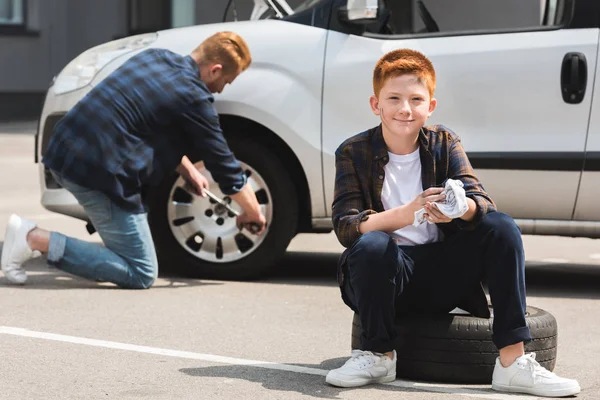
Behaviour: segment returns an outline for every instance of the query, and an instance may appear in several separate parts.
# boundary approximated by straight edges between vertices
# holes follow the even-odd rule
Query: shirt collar
[[[382,128],[381,124],[376,127],[372,138],[373,158],[374,160],[378,160],[388,156],[388,150],[383,137]],[[426,130],[424,127],[420,129],[419,135],[419,139],[420,147],[426,149],[428,148],[429,142],[428,138],[426,134]]]
[[[190,66],[196,73],[198,76],[199,77],[200,77],[200,73],[198,65],[195,60],[190,56],[192,55],[188,55],[184,57],[186,61]]]

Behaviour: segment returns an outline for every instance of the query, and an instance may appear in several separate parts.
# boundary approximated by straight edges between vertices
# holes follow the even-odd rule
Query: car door
[[[600,80],[597,78],[600,71],[600,66],[596,65],[595,83],[593,89],[593,93],[595,100],[592,105],[590,122],[586,144],[584,171],[582,175],[574,213],[574,220],[600,222],[600,208],[597,201],[600,197],[600,101],[597,100],[600,93]],[[600,3],[593,1],[593,8],[590,9],[590,15],[596,15],[596,19],[591,19],[590,24],[600,28]],[[597,224],[590,224],[588,234],[592,236],[600,237],[600,230],[597,229]]]
[[[371,113],[368,100],[372,92],[371,78],[374,65],[382,55],[394,49],[409,48],[422,52],[431,59],[436,69],[438,107],[429,121],[446,125],[460,136],[477,174],[501,211],[521,219],[571,219],[582,169],[591,102],[591,86],[598,48],[598,28],[578,29],[569,0],[464,0],[388,0],[394,5],[387,27],[378,33],[367,32],[360,36],[330,31],[326,53],[323,100],[323,160],[326,198],[329,209],[333,199],[335,150],[344,139],[378,124],[379,120]],[[588,73],[588,80],[581,84],[583,69]]]

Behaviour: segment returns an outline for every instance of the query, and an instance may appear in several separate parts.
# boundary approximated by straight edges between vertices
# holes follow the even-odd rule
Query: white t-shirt
[[[387,210],[409,203],[417,197],[423,191],[421,173],[421,164],[419,150],[418,148],[413,152],[406,155],[399,155],[388,152],[389,160],[385,167],[385,177],[382,190],[381,199],[385,210]],[[390,235],[397,240],[399,245],[418,245],[428,243],[436,242],[440,240],[440,232],[438,226],[426,222],[416,227],[411,224],[395,231]]]

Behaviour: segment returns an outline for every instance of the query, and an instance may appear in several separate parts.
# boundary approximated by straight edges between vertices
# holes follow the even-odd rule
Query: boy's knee
[[[388,249],[390,245],[396,245],[391,236],[384,232],[380,231],[370,231],[360,236],[355,245],[354,248],[361,253],[365,253],[371,256],[376,256],[383,255]]]
[[[510,243],[516,246],[522,246],[521,230],[520,229],[512,217],[504,213],[498,212],[492,212],[485,216],[482,222],[485,226],[487,228],[491,230],[496,238],[502,239],[502,241]]]
[[[397,246],[393,239],[385,232],[377,231],[372,231],[361,235],[353,247],[348,258],[348,262],[354,270],[359,269],[362,267],[366,268],[372,272],[381,269],[373,267],[384,267],[389,264],[390,266],[395,265],[397,257]],[[388,261],[393,261],[393,263],[387,262]]]

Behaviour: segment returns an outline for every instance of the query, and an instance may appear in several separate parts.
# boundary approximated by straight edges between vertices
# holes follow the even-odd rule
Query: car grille
[[[54,128],[59,121],[61,120],[65,113],[60,113],[58,114],[51,114],[46,118],[42,137],[41,156],[43,156],[47,150],[50,139],[54,132]],[[55,180],[48,168],[44,168],[44,177],[47,190],[48,189],[57,189],[62,188]]]
[[[57,114],[52,114],[47,117],[45,122],[42,139],[41,154],[43,156],[47,150],[50,139],[54,132],[54,128],[59,121],[64,117],[65,113],[61,113]]]

